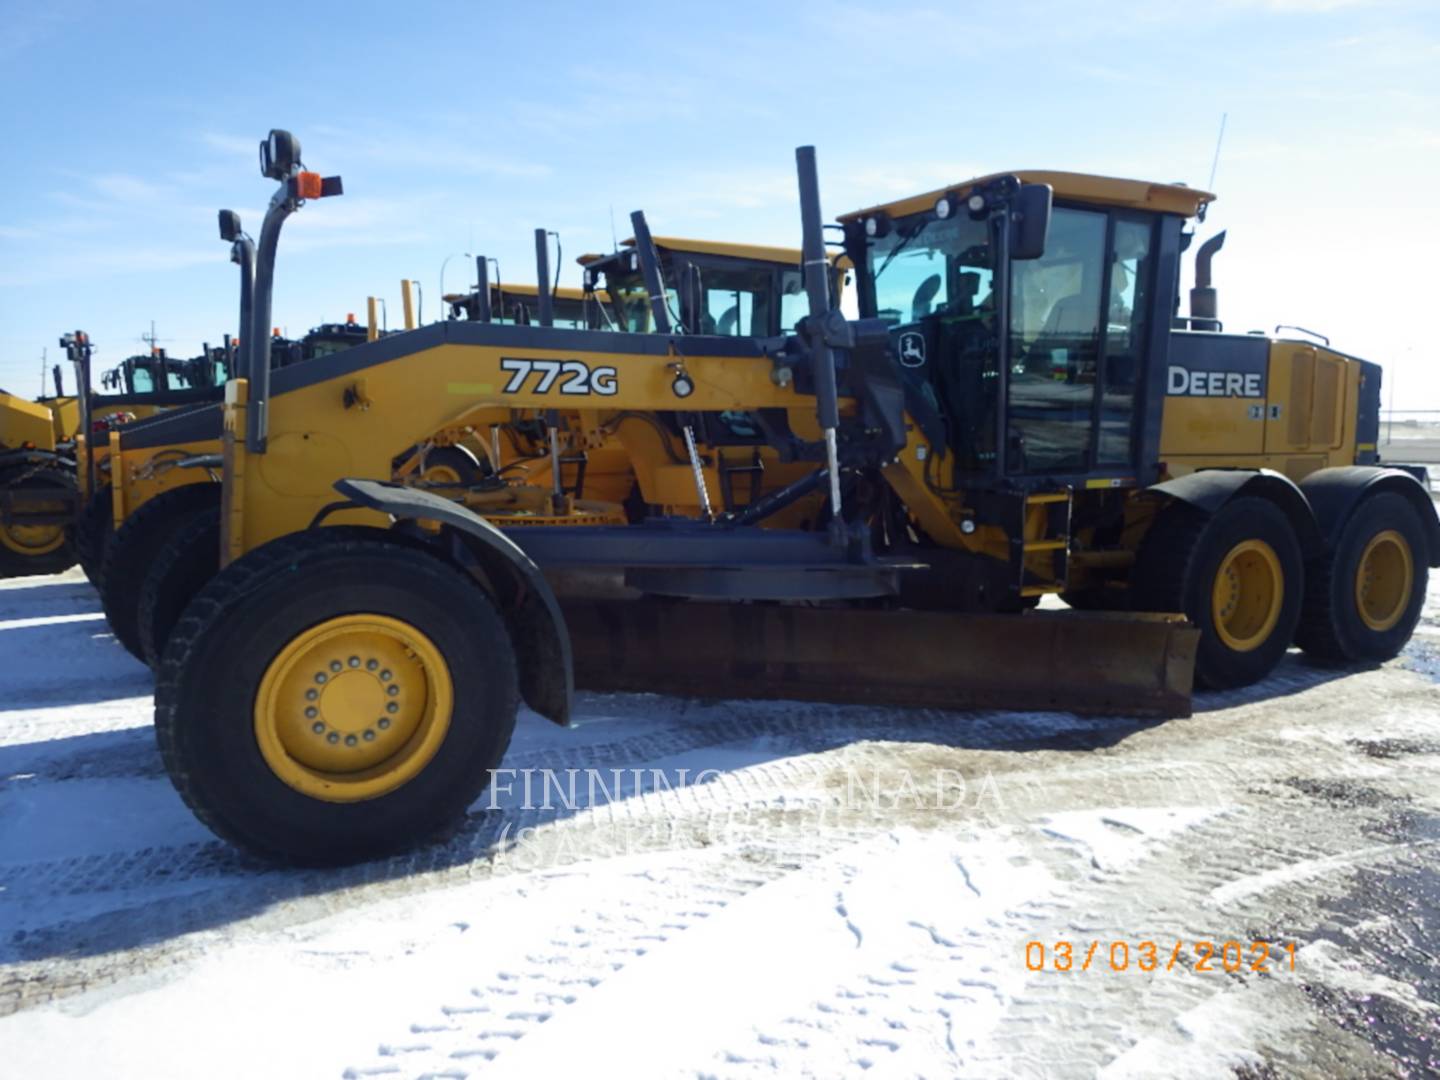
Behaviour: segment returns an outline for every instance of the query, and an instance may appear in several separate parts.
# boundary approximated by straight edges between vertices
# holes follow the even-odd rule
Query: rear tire
[[[146,662],[154,669],[158,668],[167,640],[191,600],[219,571],[220,515],[218,509],[199,512],[164,543],[146,575],[140,594],[137,621],[139,638]]]
[[[113,520],[113,503],[111,487],[105,485],[93,492],[82,509],[76,523],[74,539],[78,561],[88,580],[98,589],[103,588],[102,570],[106,549],[114,533]]]
[[[1329,662],[1386,661],[1398,655],[1410,638],[1421,615],[1428,585],[1427,540],[1424,524],[1408,500],[1394,492],[1382,492],[1365,499],[1351,514],[1333,548],[1308,564],[1305,600],[1296,641],[1309,656]]]
[[[141,662],[146,661],[139,628],[140,599],[147,575],[164,544],[200,512],[214,513],[221,495],[220,484],[204,482],[184,486],[156,495],[127,518],[111,539],[102,566],[101,604],[111,629],[122,646]]]
[[[1283,656],[1293,638],[1300,614],[1304,573],[1302,549],[1293,527],[1281,509],[1268,499],[1239,496],[1210,516],[1178,501],[1165,508],[1142,543],[1134,571],[1135,610],[1183,613],[1202,631],[1195,666],[1195,683],[1212,690],[1246,686],[1268,675]]]
[[[70,528],[64,525],[48,525],[0,524],[0,577],[17,577],[60,573],[74,565],[76,558]],[[61,507],[60,499],[73,500],[77,482],[72,472],[52,465],[26,465],[0,473],[0,490],[20,490],[43,489],[57,491],[56,508]],[[68,511],[73,513],[73,501]]]
[[[518,707],[516,664],[508,632],[488,595],[473,579],[429,551],[371,530],[335,526],[285,537],[256,550],[222,570],[191,603],[166,645],[157,681],[155,723],[161,756],[177,790],[200,819],[222,838],[265,858],[310,865],[335,865],[370,859],[415,846],[453,830],[488,783],[509,744]],[[396,634],[408,645],[396,655],[392,639]]]

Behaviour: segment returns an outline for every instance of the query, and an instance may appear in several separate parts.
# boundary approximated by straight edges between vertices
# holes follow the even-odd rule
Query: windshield
[[[964,216],[943,220],[927,215],[898,221],[889,235],[868,241],[867,268],[874,290],[874,315],[892,326],[891,340],[898,362],[945,417],[958,469],[972,471],[986,468],[994,459],[998,394],[998,347],[994,316],[993,271],[987,224]]]
[[[1006,468],[1008,472],[1066,474],[1108,465],[1122,467],[1131,459],[1138,374],[1143,370],[1152,222],[1149,218],[1105,210],[1055,207],[1043,256],[1013,263],[1010,281],[1010,324],[1007,328]],[[994,278],[987,223],[963,216],[942,220],[929,214],[896,220],[890,235],[867,241],[867,269],[873,283],[875,315],[891,325],[894,354],[943,413],[961,472],[990,468],[997,457],[1000,337],[995,317]]]

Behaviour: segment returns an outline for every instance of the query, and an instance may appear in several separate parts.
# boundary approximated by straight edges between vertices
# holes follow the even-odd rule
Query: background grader
[[[110,513],[119,531],[111,558],[117,573],[102,575],[101,592],[111,629],[128,650],[154,667],[171,626],[195,591],[218,569],[220,410],[215,408],[132,424],[117,436]],[[637,485],[631,457],[615,432],[638,418],[618,416],[605,425],[584,424],[575,410],[516,410],[488,429],[467,423],[448,425],[391,460],[395,480],[444,493],[482,512],[504,512],[532,523],[550,520],[556,507],[588,509],[617,524],[646,513],[635,501]],[[778,335],[783,317],[798,318],[793,307],[799,288],[801,252],[791,249],[666,238],[655,243],[662,280],[704,283],[685,296],[666,332],[697,332],[712,307],[724,325],[727,311],[745,314],[744,328],[732,314],[729,334],[752,328]],[[582,255],[586,284],[580,291],[487,283],[488,259],[477,258],[479,285],[468,293],[446,295],[453,317],[480,322],[609,330],[623,324],[642,332],[656,329],[633,243],[611,256]],[[384,337],[372,321],[368,329],[352,322],[320,326],[299,343],[268,338],[271,368],[284,367]],[[683,490],[693,479],[682,458],[672,453],[668,466]],[[538,277],[549,279],[545,230],[537,230]],[[741,461],[732,471],[754,481],[755,466]],[[835,268],[834,287],[843,289],[843,272]]]
[[[1266,674],[1293,640],[1327,660],[1393,657],[1415,626],[1429,566],[1440,564],[1440,522],[1413,475],[1371,465],[1378,384],[1375,366],[1304,343],[1172,328],[1184,225],[1211,197],[1188,188],[1049,172],[994,176],[842,217],[862,318],[848,323],[832,303],[812,151],[798,151],[808,314],[795,336],[660,335],[447,321],[274,373],[254,356],[226,393],[218,572],[190,603],[167,641],[157,679],[155,730],[167,769],[184,799],[216,833],[265,856],[310,862],[354,861],[415,843],[451,826],[483,788],[510,740],[518,698],[557,723],[568,721],[575,682],[877,700],[1060,706],[1172,714],[1187,710],[1191,671],[1206,686],[1239,686]],[[507,424],[517,411],[565,409],[598,428],[622,414],[644,419],[618,429],[650,515],[623,524],[561,499],[542,523],[389,482],[394,454],[449,426]],[[279,227],[304,202],[339,186],[303,170],[295,140],[275,131],[262,147],[262,172],[280,183],[262,231],[252,324],[266,325]],[[557,597],[545,574],[563,570],[618,573],[640,599],[594,603]],[[730,448],[757,454],[762,474],[749,490],[721,483]],[[652,243],[641,228],[636,241],[656,321],[666,308]],[[1023,613],[1049,592],[1112,612]],[[693,482],[687,497],[662,473],[677,456]],[[770,461],[802,468],[799,478],[767,475]]]

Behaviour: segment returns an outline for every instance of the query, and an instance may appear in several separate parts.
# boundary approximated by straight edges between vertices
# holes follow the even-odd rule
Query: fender
[[[1156,484],[1145,490],[1173,498],[1211,516],[1231,500],[1242,495],[1267,498],[1284,511],[1295,530],[1306,558],[1324,551],[1325,540],[1315,515],[1301,488],[1283,474],[1267,469],[1205,469]]]
[[[1440,521],[1430,494],[1412,472],[1401,468],[1374,466],[1346,466],[1318,470],[1301,480],[1300,489],[1311,505],[1323,534],[1327,548],[1333,547],[1351,516],[1365,499],[1381,492],[1394,492],[1403,496],[1414,506],[1425,528],[1429,547],[1427,565],[1440,568]]]
[[[398,521],[433,520],[445,526],[448,556],[481,581],[496,598],[515,647],[522,698],[534,711],[560,725],[569,724],[574,692],[574,672],[570,637],[560,605],[537,565],[497,527],[464,506],[427,491],[372,480],[342,479],[332,485],[349,501],[325,507],[311,524],[318,525],[329,512],[354,503],[390,515]]]

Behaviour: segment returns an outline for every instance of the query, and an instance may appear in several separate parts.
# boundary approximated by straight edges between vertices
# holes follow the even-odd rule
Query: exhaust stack
[[[1223,328],[1218,318],[1218,294],[1212,284],[1211,261],[1224,244],[1226,233],[1223,229],[1200,246],[1196,254],[1195,273],[1195,284],[1190,293],[1190,327],[1195,330],[1218,331]]]

